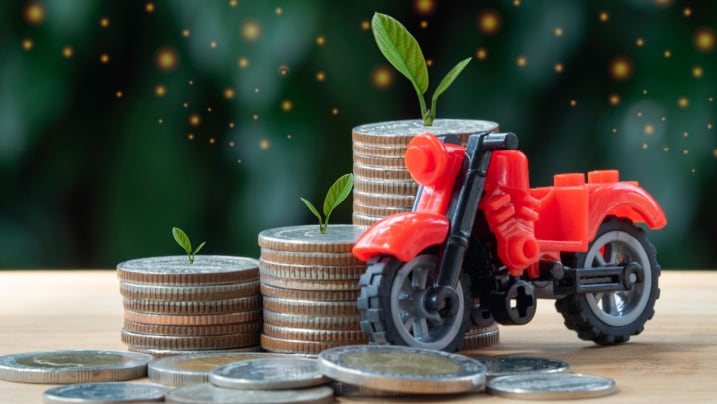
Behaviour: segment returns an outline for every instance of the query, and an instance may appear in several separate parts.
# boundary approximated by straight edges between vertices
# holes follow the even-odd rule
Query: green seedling
[[[188,256],[189,264],[193,264],[196,254],[202,249],[206,242],[202,242],[196,249],[192,250],[191,242],[189,238],[185,232],[181,229],[177,227],[172,227],[172,233],[174,238],[178,245],[183,248],[186,252]]]
[[[450,86],[472,59],[469,57],[457,63],[445,76],[434,91],[431,102],[431,108],[427,109],[424,97],[429,85],[428,69],[423,53],[417,41],[399,21],[385,14],[375,13],[371,23],[373,34],[379,49],[392,66],[408,79],[413,86],[417,94],[421,111],[421,115],[425,126],[431,126],[436,115],[436,105],[438,97]]]
[[[323,212],[326,219],[323,219],[317,208],[309,201],[302,197],[299,198],[318,219],[321,233],[326,234],[328,227],[329,219],[332,211],[346,199],[350,193],[353,186],[353,175],[349,173],[337,179],[329,189],[325,197],[323,205]]]

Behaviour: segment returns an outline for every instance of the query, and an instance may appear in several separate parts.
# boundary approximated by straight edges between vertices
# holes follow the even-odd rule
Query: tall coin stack
[[[368,342],[368,338],[360,329],[360,315],[356,303],[359,293],[359,277],[365,270],[365,264],[354,257],[351,250],[362,231],[360,227],[349,225],[330,225],[326,234],[321,234],[318,225],[276,228],[263,231],[258,236],[261,253],[259,264],[264,313],[264,322],[261,345],[266,351],[315,355],[328,348],[344,345],[363,344]]]
[[[124,325],[120,337],[130,350],[161,356],[213,350],[259,350],[259,335],[262,323],[261,296],[259,290],[258,260],[240,257],[197,255],[193,264],[189,263],[187,256],[156,257],[126,261],[118,264],[117,269],[124,309]]]
[[[388,215],[411,210],[419,186],[411,177],[404,165],[404,154],[411,139],[419,133],[430,132],[436,135],[458,135],[460,143],[465,145],[470,134],[486,131],[495,131],[499,126],[494,122],[475,120],[437,119],[431,127],[424,126],[422,121],[418,120],[393,121],[362,125],[354,128],[352,134],[354,188],[353,197],[353,225],[368,226]]]

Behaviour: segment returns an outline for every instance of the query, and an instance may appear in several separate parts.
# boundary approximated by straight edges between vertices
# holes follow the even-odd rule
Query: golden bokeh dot
[[[521,5],[521,0],[513,0],[514,7],[515,6],[517,7]]]
[[[185,109],[189,107],[189,103],[188,102],[184,102],[183,105],[183,106]]]
[[[239,159],[237,160],[237,164],[241,164],[242,161]]]
[[[231,148],[235,147],[235,142],[233,141],[231,141],[228,143],[229,147],[233,147]]]
[[[395,77],[394,73],[392,69],[385,65],[381,65],[373,69],[371,76],[371,81],[376,88],[381,89],[385,89],[389,88],[393,84]]]
[[[259,148],[262,150],[268,150],[270,147],[270,143],[268,139],[261,139],[259,143]]]
[[[212,107],[207,107],[207,112],[212,112]]]
[[[646,135],[650,136],[654,134],[654,130],[655,130],[654,126],[651,124],[649,123],[644,126],[643,130]]]
[[[211,40],[213,41],[210,41],[209,46],[212,48],[217,48],[217,42],[215,40]]]
[[[320,35],[316,37],[315,42],[318,46],[322,46],[325,44],[326,40],[324,36],[322,35]]]
[[[422,20],[420,23],[420,28],[424,29],[428,28],[429,24],[427,20]]]
[[[708,123],[706,126],[707,129],[710,130],[713,128],[713,124],[712,123]]]
[[[165,71],[170,71],[177,67],[178,61],[178,56],[175,50],[169,47],[165,47],[159,49],[156,54],[155,60],[157,65],[160,70]]]
[[[106,53],[102,53],[99,59],[101,63],[106,64],[110,62],[110,55]]]
[[[223,95],[225,99],[229,100],[234,99],[235,95],[235,93],[234,89],[230,87],[226,87],[223,91]]]
[[[605,23],[605,22],[609,21],[609,13],[605,11],[601,11],[598,16],[599,21]]]
[[[74,50],[73,47],[69,46],[65,46],[64,48],[63,46],[62,53],[63,57],[67,58],[71,58],[74,54]]]
[[[164,120],[161,118],[158,119],[158,124],[160,124],[160,125],[164,123]]]
[[[362,30],[367,31],[371,28],[370,23],[370,21],[366,20],[362,20],[360,24]]]
[[[167,90],[165,86],[161,84],[160,84],[156,86],[154,90],[155,95],[159,97],[162,97],[166,95]]]
[[[667,120],[666,116],[662,116],[661,119],[662,122],[665,122]]]
[[[694,36],[694,43],[696,47],[699,51],[705,52],[709,52],[713,50],[715,46],[715,34],[713,30],[709,28],[705,27],[700,27],[696,32]]]
[[[688,149],[684,149],[683,152],[684,155],[688,155],[689,154],[689,150]]]
[[[244,69],[248,67],[249,65],[249,59],[245,57],[240,57],[237,61],[237,63],[238,67]]]
[[[643,113],[641,112],[637,112],[636,116],[639,118],[641,118],[643,115]]]
[[[644,150],[648,148],[648,144],[647,143],[643,143],[642,145],[642,149]]]
[[[282,15],[283,13],[283,8],[281,7],[276,7],[275,10],[275,14],[278,15]]]
[[[618,56],[611,60],[609,67],[609,72],[612,78],[617,81],[624,81],[630,78],[633,72],[633,66],[631,61],[626,57],[622,56]]]
[[[488,9],[481,12],[478,17],[477,22],[478,27],[480,31],[486,34],[495,34],[500,30],[502,22],[501,16],[495,10]]]
[[[210,137],[208,140],[209,144],[213,144],[212,145],[216,143],[216,139],[214,137]]]
[[[564,32],[563,33],[563,28],[558,26],[554,30],[554,34],[556,37],[560,37],[562,36]]]
[[[99,23],[100,27],[105,28],[109,27],[110,23],[110,21],[108,17],[102,17],[99,21]]]
[[[526,66],[527,65],[527,61],[526,57],[521,55],[522,56],[517,57],[516,61],[516,65],[521,68]]]
[[[331,114],[335,116],[339,115],[339,109],[335,107],[333,109],[332,107]]]
[[[283,76],[287,76],[290,72],[290,70],[289,66],[285,65],[281,65],[278,67],[278,71],[279,75]]]
[[[708,102],[713,102],[714,101],[714,97],[708,97]]]
[[[154,3],[150,2],[147,2],[145,5],[145,10],[147,13],[151,13],[155,11],[155,7]]]
[[[424,15],[430,15],[435,9],[437,3],[433,0],[413,0],[413,6],[414,10],[419,14]]]
[[[665,7],[671,5],[672,1],[673,0],[654,0],[655,3],[659,6]]]
[[[687,97],[683,96],[682,96],[678,98],[677,103],[680,108],[687,108],[689,105],[689,100]]]
[[[234,122],[230,122],[228,126],[233,129],[235,127],[235,123]]]
[[[195,134],[193,133],[189,133],[187,136],[188,140],[192,141],[193,140],[195,139]]]
[[[257,94],[261,92],[261,89],[257,87],[254,88],[254,93],[258,93]]]
[[[23,50],[28,51],[32,50],[34,47],[34,43],[32,39],[26,38],[22,40],[22,46]]]
[[[292,135],[291,134],[287,134],[287,139],[290,140],[292,139]]]
[[[477,59],[482,61],[486,59],[488,56],[488,51],[484,48],[482,47],[478,49],[477,50],[475,55]]]
[[[255,21],[251,20],[244,23],[241,28],[241,35],[246,41],[250,42],[254,42],[260,37],[261,33],[261,26]]]
[[[619,94],[614,93],[609,95],[608,100],[609,104],[613,106],[619,105],[621,101],[621,98]]]
[[[666,58],[670,58],[672,55],[671,50],[666,50],[663,52],[663,56]]]
[[[238,1],[236,0],[230,0],[229,3],[230,7],[237,7],[238,3]]]
[[[569,102],[569,104],[571,107],[575,107],[577,105],[577,101],[575,99],[571,99]]]
[[[684,132],[682,133],[684,134],[682,134],[684,138],[688,138],[689,137],[689,133],[686,131]]]
[[[120,99],[123,98],[124,94],[121,90],[117,90],[115,93],[116,98]]]
[[[191,35],[191,31],[188,29],[183,29],[182,32],[182,36],[185,37],[185,38],[190,36]]]
[[[685,7],[683,10],[683,15],[686,17],[688,17],[692,15],[692,9],[689,7]]]
[[[642,93],[644,94],[642,95],[646,95],[648,94],[648,90],[647,89],[643,89]]]
[[[280,104],[280,107],[282,111],[286,112],[290,112],[293,108],[293,102],[290,100],[282,100]]]
[[[614,134],[618,132],[617,128],[612,128],[612,133],[614,133]]]
[[[668,147],[664,147],[663,150],[665,152],[669,152],[670,148]]]
[[[199,114],[198,114],[195,113],[190,115],[188,121],[191,126],[196,127],[200,125],[201,123],[201,118]]]
[[[326,77],[326,74],[322,71],[320,71],[316,73],[315,77],[317,81],[321,82],[325,81]]]
[[[39,24],[43,22],[45,18],[45,8],[40,4],[32,2],[27,5],[24,10],[24,16],[26,21],[30,24],[35,25]]]
[[[692,69],[692,76],[695,78],[700,78],[703,76],[704,72],[702,67],[700,66],[694,66]]]
[[[716,159],[717,157],[717,149],[713,149],[713,155]]]
[[[644,46],[644,39],[642,38],[637,38],[636,41],[636,46],[640,47]]]
[[[427,60],[426,58],[426,63],[427,67],[431,67],[433,64],[434,63],[432,58],[428,58]]]
[[[554,71],[557,73],[562,73],[564,70],[564,65],[561,63],[556,63],[554,66]]]
[[[253,114],[252,117],[253,120],[257,121],[259,119],[259,115],[257,114]]]
[[[188,83],[188,85],[192,86],[194,84],[193,80],[189,80]]]

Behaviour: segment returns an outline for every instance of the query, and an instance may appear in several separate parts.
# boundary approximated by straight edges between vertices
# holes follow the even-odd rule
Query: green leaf
[[[322,223],[322,218],[319,212],[315,206],[309,201],[304,198],[300,197],[299,199],[303,202],[314,215],[318,218],[320,226]]]
[[[194,251],[192,254],[192,256],[196,255],[204,246],[206,243],[207,242],[202,242]]]
[[[349,195],[353,186],[353,175],[349,173],[342,176],[336,180],[329,189],[324,200],[323,211],[327,219],[326,223],[328,224],[328,218],[333,210],[346,199]]]
[[[430,114],[431,121],[435,119],[436,113],[436,105],[438,97],[451,86],[454,81],[457,77],[464,69],[473,58],[469,57],[457,63],[446,75],[441,81],[433,94],[432,99]]]
[[[177,227],[172,227],[172,233],[174,238],[177,244],[185,250],[187,254],[191,254],[192,249],[191,248],[191,243],[189,238],[185,232],[181,229]]]
[[[379,13],[374,13],[371,24],[374,37],[380,51],[394,68],[395,68],[411,82],[419,95],[425,93],[429,84],[427,65],[421,49],[417,41],[399,21],[388,15]]]

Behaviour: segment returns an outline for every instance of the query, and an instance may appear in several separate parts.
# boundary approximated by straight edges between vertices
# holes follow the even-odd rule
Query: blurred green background
[[[146,256],[182,254],[171,237],[171,226],[181,226],[195,242],[208,241],[203,253],[258,256],[257,234],[261,229],[314,222],[299,195],[319,203],[332,180],[351,170],[351,128],[360,124],[388,120],[418,118],[418,106],[411,84],[390,69],[375,45],[368,23],[375,10],[389,14],[403,22],[421,43],[434,83],[461,58],[474,56],[466,70],[438,102],[438,118],[489,119],[518,134],[530,160],[532,185],[549,185],[553,174],[616,167],[624,179],[637,180],[653,194],[667,212],[668,228],[649,234],[664,268],[717,268],[716,118],[717,62],[715,47],[716,2],[706,1],[642,0],[466,1],[192,0],[142,1],[40,0],[0,2],[0,268],[113,268],[119,261]],[[333,216],[333,223],[351,223],[350,203],[345,203]]]

